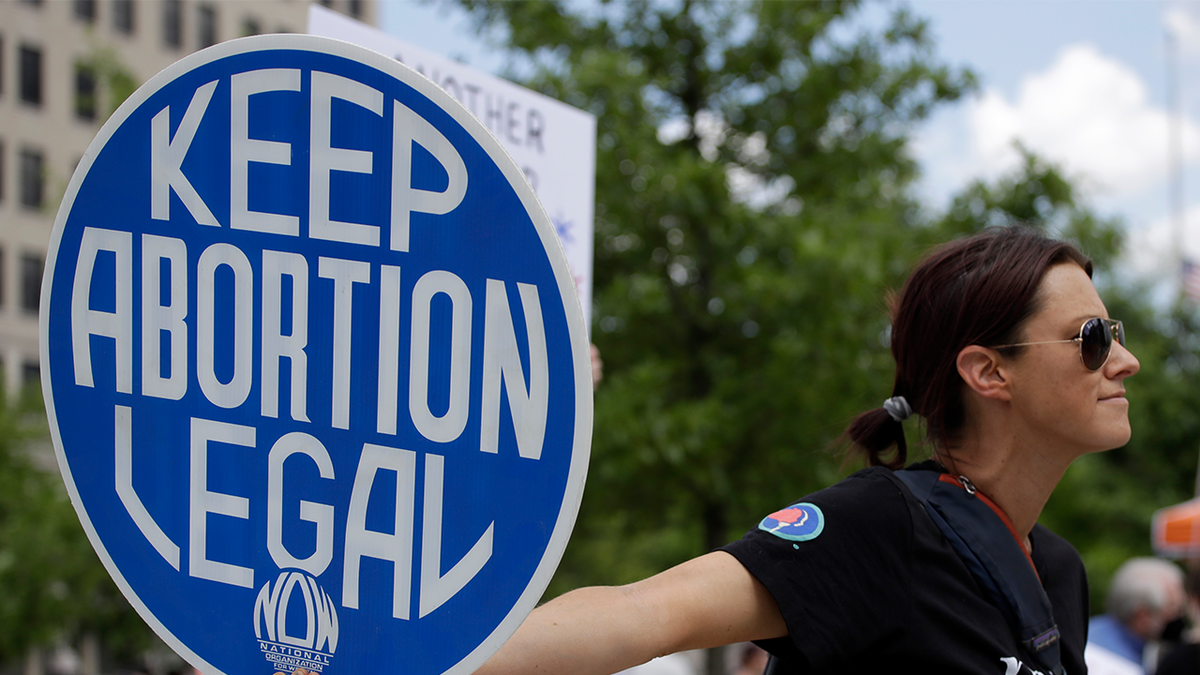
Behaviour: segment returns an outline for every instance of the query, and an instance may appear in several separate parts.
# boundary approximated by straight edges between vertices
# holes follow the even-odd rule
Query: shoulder
[[[1089,629],[1089,641],[1100,643],[1112,642],[1120,637],[1121,632],[1120,625],[1111,615],[1106,614],[1102,614],[1093,617],[1088,621]]]
[[[908,530],[908,512],[905,506],[905,494],[898,479],[887,468],[875,467],[858,472],[836,484],[805,496],[787,507],[768,515],[759,525],[758,530],[779,536],[787,534],[788,527],[778,527],[781,520],[786,521],[794,518],[815,517],[820,519],[821,533],[831,539],[872,537],[887,540],[893,537],[898,526]],[[807,525],[813,527],[811,519]]]
[[[1077,550],[1066,540],[1038,523],[1031,532],[1030,537],[1033,549],[1031,557],[1048,593],[1053,588],[1068,594],[1073,599],[1081,599],[1084,604],[1084,617],[1086,617],[1087,585],[1086,572],[1081,558]]]
[[[877,467],[861,471],[836,484],[805,496],[787,506],[767,515],[741,539],[723,547],[759,576],[768,570],[777,571],[783,558],[791,568],[798,553],[812,565],[827,565],[831,569],[841,569],[840,558],[862,556],[881,557],[911,548],[912,523],[904,492],[890,470]]]
[[[876,467],[858,472],[836,484],[805,496],[790,505],[769,514],[739,540],[722,548],[733,555],[769,588],[784,586],[797,593],[812,593],[811,583],[818,579],[861,582],[862,574],[880,575],[882,570],[891,570],[890,578],[906,575],[913,545],[913,519],[907,491],[889,469]]]
[[[905,496],[899,480],[887,468],[873,467],[858,472],[831,486],[809,494],[768,515],[751,534],[758,530],[789,540],[802,535],[796,530],[800,520],[807,519],[803,525],[808,530],[816,526],[812,518],[820,518],[822,532],[839,532],[849,534],[847,527],[877,529],[885,526],[882,521],[893,521],[905,514],[904,508]],[[818,532],[804,539],[815,539]]]
[[[1079,554],[1072,544],[1041,524],[1036,524],[1031,533],[1031,540],[1035,549],[1034,554],[1034,563],[1040,567],[1043,561],[1048,565],[1054,567],[1061,565],[1077,566],[1081,570],[1083,566]]]
[[[767,516],[741,539],[722,549],[737,558],[774,598],[788,627],[789,638],[772,648],[786,659],[828,665],[902,631],[910,611],[913,550],[913,506],[920,508],[887,468],[873,468],[859,472],[834,485],[808,495]]]
[[[899,504],[905,500],[907,491],[892,470],[882,467],[874,467],[862,470],[831,486],[809,495],[805,500],[828,504],[850,514],[866,511],[874,512],[880,505]]]

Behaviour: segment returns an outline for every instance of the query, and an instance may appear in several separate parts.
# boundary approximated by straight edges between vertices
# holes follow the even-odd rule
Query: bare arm
[[[507,643],[476,675],[529,675],[534,674],[607,675],[669,653],[786,635],[786,627],[777,605],[765,588],[731,555],[717,551],[685,563],[643,581],[626,586],[586,588],[570,592],[535,610]]]

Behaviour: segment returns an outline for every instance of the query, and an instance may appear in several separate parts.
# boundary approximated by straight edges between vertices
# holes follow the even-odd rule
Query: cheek
[[[1040,405],[1058,407],[1069,404],[1076,399],[1083,385],[1079,378],[1068,377],[1056,363],[1038,362],[1026,371],[1025,377],[1033,379],[1024,393],[1037,400]]]
[[[1026,371],[1026,377],[1032,379],[1027,387],[1016,394],[1024,399],[1020,404],[1028,414],[1042,423],[1052,426],[1061,426],[1090,421],[1096,411],[1097,389],[1092,377],[1081,376],[1080,372],[1070,373],[1065,372],[1062,363],[1044,361],[1029,364],[1033,367]]]

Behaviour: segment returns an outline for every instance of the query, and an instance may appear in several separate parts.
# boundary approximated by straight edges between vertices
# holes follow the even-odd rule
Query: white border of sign
[[[470,112],[443,90],[403,64],[371,50],[336,39],[299,34],[274,34],[235,39],[192,54],[159,72],[129,97],[105,123],[79,162],[65,192],[52,231],[42,285],[39,320],[39,336],[41,379],[52,441],[68,493],[90,541],[111,577],[141,616],[170,647],[208,675],[222,673],[169,632],[138,597],[113,561],[85,510],[66,459],[58,429],[59,422],[54,403],[49,358],[49,307],[56,260],[65,225],[83,180],[99,152],[125,120],[155,92],[191,70],[217,60],[248,51],[280,49],[325,53],[358,61],[401,80],[435,103],[472,135],[513,186],[530,216],[551,261],[561,297],[573,299],[564,302],[573,358],[576,420],[571,462],[562,507],[540,564],[513,608],[483,642],[443,675],[463,675],[474,671],[509,638],[540,599],[560,561],[576,519],[586,477],[593,421],[590,351],[583,314],[561,244],[546,213],[508,152]]]

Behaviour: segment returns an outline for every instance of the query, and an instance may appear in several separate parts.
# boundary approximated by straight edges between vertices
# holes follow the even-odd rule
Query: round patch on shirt
[[[813,539],[820,535],[824,527],[824,517],[822,511],[815,505],[811,503],[799,503],[769,515],[760,522],[759,529],[786,540],[799,542]]]

